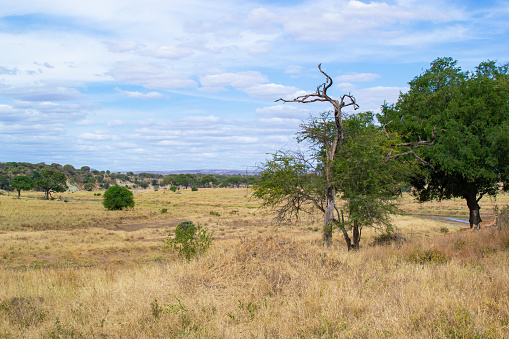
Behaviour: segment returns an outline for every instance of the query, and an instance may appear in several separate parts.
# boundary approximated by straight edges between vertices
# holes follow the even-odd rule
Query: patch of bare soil
[[[175,227],[186,219],[171,219],[173,220],[168,220],[157,222],[143,223],[139,223],[125,224],[105,226],[104,228],[109,230],[120,231],[132,232],[137,231],[141,229],[152,228],[156,228]]]

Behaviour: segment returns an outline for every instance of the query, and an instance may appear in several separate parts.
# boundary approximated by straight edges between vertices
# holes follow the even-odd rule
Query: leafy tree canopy
[[[326,214],[327,200],[323,192],[331,186],[342,200],[335,202],[335,213],[334,224],[341,230],[348,249],[358,249],[363,227],[378,227],[388,232],[392,230],[389,215],[398,212],[396,201],[399,194],[399,186],[413,170],[413,158],[397,157],[389,160],[388,155],[392,150],[394,154],[401,151],[393,147],[398,140],[388,137],[381,128],[375,124],[374,115],[369,112],[352,115],[343,120],[343,137],[338,145],[334,159],[327,164],[326,144],[333,139],[335,124],[329,111],[314,119],[303,125],[298,140],[308,142],[309,152],[305,154],[300,152],[278,151],[265,163],[258,182],[254,189],[254,196],[263,199],[263,205],[277,210],[277,219],[281,222],[290,221],[298,217],[301,212],[316,208]],[[323,173],[326,164],[330,167],[330,179]],[[346,221],[339,213],[340,209],[346,213]]]
[[[40,176],[34,179],[33,183],[35,187],[44,190],[46,199],[49,199],[51,195],[51,192],[65,192],[68,188],[66,184],[66,177],[63,173],[53,170],[49,168],[44,168],[39,172]]]
[[[11,187],[17,190],[18,192],[18,200],[20,197],[21,190],[29,190],[32,188],[33,182],[32,184],[32,180],[29,176],[23,175],[13,176],[11,183]]]
[[[459,197],[466,199],[470,212],[470,225],[477,225],[481,221],[478,202],[486,194],[494,196],[501,188],[509,190],[509,95],[508,66],[499,66],[493,61],[482,62],[474,72],[463,71],[452,58],[440,58],[433,61],[430,68],[410,82],[410,90],[406,93],[401,94],[396,104],[384,106],[378,120],[387,125],[387,129],[397,132],[407,141],[414,141],[435,136],[434,146],[419,149],[418,154],[432,166],[424,166],[421,175],[413,177],[412,184],[416,189],[416,194],[421,201]]]

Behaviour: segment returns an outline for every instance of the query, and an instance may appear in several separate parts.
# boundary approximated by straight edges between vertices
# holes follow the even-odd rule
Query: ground
[[[419,204],[406,195],[402,200],[403,215],[394,218],[394,224],[407,240],[403,245],[370,246],[379,232],[364,231],[360,252],[349,253],[339,233],[335,233],[333,247],[327,250],[321,246],[321,214],[307,215],[297,223],[278,227],[272,224],[272,211],[258,209],[259,202],[245,189],[201,189],[196,192],[185,190],[179,195],[163,190],[147,190],[136,193],[134,210],[107,211],[101,206],[99,192],[62,193],[60,198],[52,201],[41,201],[42,193],[28,192],[20,201],[11,196],[0,196],[0,279],[5,286],[0,292],[0,337],[62,338],[99,337],[219,337],[224,338],[253,337],[257,338],[332,337],[508,337],[509,311],[509,233],[492,229],[475,232],[455,232],[468,225],[444,219],[430,219],[429,216],[467,218],[466,202],[459,200]],[[162,242],[182,220],[192,220],[214,232],[216,238],[207,254],[190,262],[181,261],[175,254],[162,251]],[[509,199],[504,194],[496,200],[482,199],[482,218],[488,220],[496,207],[505,207]]]

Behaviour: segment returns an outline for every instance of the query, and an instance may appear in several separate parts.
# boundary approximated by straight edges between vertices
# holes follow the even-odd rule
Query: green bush
[[[177,186],[172,186],[171,185],[170,190],[174,192],[178,189]]]
[[[186,221],[179,224],[176,228],[174,237],[172,237],[170,233],[164,243],[164,250],[168,251],[177,252],[180,257],[190,261],[194,257],[207,251],[213,239],[213,233],[209,232],[207,228],[203,228],[198,224],[196,227],[192,221]]]
[[[134,202],[133,193],[124,187],[118,186],[112,186],[103,194],[103,205],[106,209],[111,210],[121,210],[124,208],[134,208]]]
[[[198,188],[193,186],[191,190],[194,192],[194,191],[198,191]]]

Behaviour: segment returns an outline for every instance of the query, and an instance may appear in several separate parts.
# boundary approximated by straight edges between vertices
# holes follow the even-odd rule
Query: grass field
[[[307,338],[491,338],[509,337],[509,234],[508,230],[488,229],[477,232],[456,232],[463,224],[417,217],[421,215],[468,217],[466,202],[459,200],[419,204],[406,195],[402,200],[403,215],[394,218],[394,224],[407,240],[403,245],[370,246],[377,232],[364,230],[360,252],[348,252],[339,233],[335,233],[333,247],[327,250],[321,246],[321,214],[308,215],[295,224],[277,227],[271,223],[272,212],[258,209],[259,202],[251,199],[245,189],[201,189],[195,193],[185,189],[180,195],[164,190],[135,192],[135,209],[127,211],[105,211],[96,192],[63,193],[60,200],[41,201],[42,193],[26,192],[20,200],[0,195],[0,337],[17,338]],[[173,254],[162,251],[162,242],[178,223],[185,220],[193,220],[214,232],[215,239],[208,253],[195,260],[183,262]],[[509,204],[509,196],[501,195],[496,200],[482,199],[481,215],[488,220],[496,205],[500,208]]]

